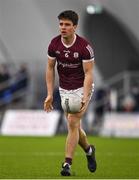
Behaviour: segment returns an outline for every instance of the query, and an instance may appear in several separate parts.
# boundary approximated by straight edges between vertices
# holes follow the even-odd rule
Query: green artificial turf
[[[96,173],[90,173],[87,168],[86,163],[86,158],[84,153],[79,146],[77,147],[73,162],[72,169],[72,177],[61,177],[60,172],[62,163],[64,159],[64,148],[66,136],[44,137],[12,137],[0,136],[0,178],[7,179],[51,179],[49,178],[55,179],[59,178],[60,179],[64,178],[69,179],[69,178],[76,179],[82,178],[85,179],[97,179],[95,178],[104,179],[120,179],[128,179],[139,178],[139,139],[117,138],[109,138],[93,137],[89,136],[89,141],[96,146],[96,154],[98,167]]]

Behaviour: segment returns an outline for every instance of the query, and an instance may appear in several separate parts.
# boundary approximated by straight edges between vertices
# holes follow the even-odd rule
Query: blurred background
[[[60,12],[64,10],[71,9],[77,12],[80,17],[77,33],[82,36],[88,39],[93,45],[95,53],[95,65],[94,74],[95,90],[89,107],[84,117],[83,126],[86,132],[92,135],[106,136],[135,137],[139,137],[139,10],[139,0],[59,0],[0,0],[0,133],[3,135],[52,135],[64,133],[67,131],[66,121],[63,115],[60,103],[60,99],[58,89],[58,78],[56,78],[54,97],[54,105],[55,111],[46,115],[43,109],[43,102],[46,96],[45,72],[47,61],[47,48],[51,39],[59,33],[58,28],[58,21],[57,17]],[[52,118],[51,123],[49,118]]]

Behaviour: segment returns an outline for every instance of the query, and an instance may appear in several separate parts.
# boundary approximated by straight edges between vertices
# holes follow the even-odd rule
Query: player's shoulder
[[[88,45],[92,46],[92,43],[91,43],[85,38],[78,35],[77,36],[78,42],[83,46],[87,46]]]
[[[87,59],[93,60],[94,58],[94,51],[92,46],[92,42],[90,45],[90,42],[87,42],[89,41],[84,38],[80,36],[77,37],[78,41],[78,44],[81,44],[79,45],[83,59],[86,60],[86,59],[89,60]]]
[[[51,40],[51,43],[57,44],[57,43],[61,42],[61,35],[59,35],[55,37]]]
[[[59,36],[54,37],[50,42],[48,49],[53,49],[54,50],[58,47],[61,42],[61,35],[57,35]]]

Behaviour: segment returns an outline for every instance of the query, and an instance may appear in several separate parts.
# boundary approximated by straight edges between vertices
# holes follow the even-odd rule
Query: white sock
[[[90,146],[88,153],[85,154],[87,155],[92,155],[92,148]]]
[[[72,166],[68,163],[66,161],[63,165],[64,167],[68,164],[70,169],[71,167]]]

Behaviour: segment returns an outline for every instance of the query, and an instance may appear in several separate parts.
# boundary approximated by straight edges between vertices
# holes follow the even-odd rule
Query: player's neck
[[[64,45],[69,46],[71,46],[73,43],[74,45],[74,43],[76,39],[76,34],[74,34],[69,37],[62,37],[62,41]]]

